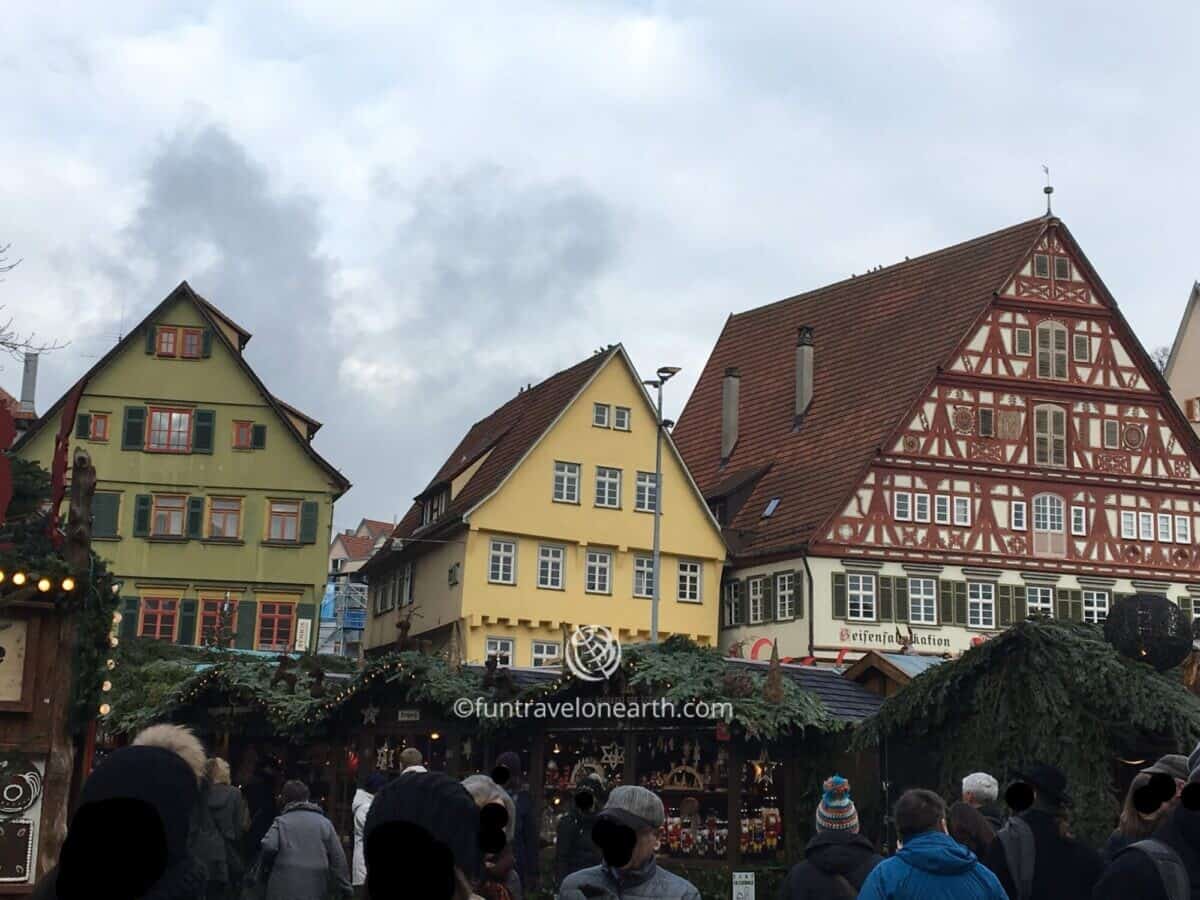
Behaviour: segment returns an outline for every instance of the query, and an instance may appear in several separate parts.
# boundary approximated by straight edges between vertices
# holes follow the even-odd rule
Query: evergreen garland
[[[863,724],[853,743],[863,750],[886,738],[893,761],[890,779],[899,786],[926,786],[957,797],[964,774],[986,770],[1006,784],[1022,766],[1038,761],[1056,765],[1066,773],[1074,805],[1071,821],[1078,836],[1098,845],[1113,827],[1120,804],[1112,785],[1115,760],[1159,744],[1187,754],[1200,738],[1200,698],[1187,691],[1178,680],[1157,673],[1150,666],[1125,659],[1106,641],[1099,626],[1037,618],[1020,623],[956,659],[927,670],[884,704],[877,716]]]

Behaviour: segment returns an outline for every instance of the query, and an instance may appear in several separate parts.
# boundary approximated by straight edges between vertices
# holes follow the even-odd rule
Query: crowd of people
[[[289,780],[265,797],[261,778],[240,789],[232,784],[227,761],[209,757],[192,731],[176,725],[150,727],[98,766],[84,784],[56,866],[35,886],[34,900],[118,897],[140,900],[327,900],[331,898],[420,898],[424,900],[522,900],[542,887],[532,803],[518,753],[502,753],[490,775],[476,774],[461,781],[427,770],[418,750],[401,753],[402,773],[391,779],[377,772],[368,775],[352,801],[353,839],[349,863],[336,829],[302,781]],[[1117,826],[1102,849],[1088,847],[1071,833],[1068,781],[1059,768],[1033,764],[1000,796],[1000,783],[988,773],[976,772],[963,778],[960,798],[950,805],[932,790],[905,790],[892,811],[897,851],[886,858],[862,831],[848,780],[836,774],[824,782],[815,814],[815,834],[782,885],[779,900],[1118,900],[1183,900],[1200,895],[1200,746],[1190,756],[1168,755],[1139,773],[1130,785]],[[596,777],[580,778],[570,808],[558,822],[553,885],[559,900],[594,898],[700,900],[694,885],[658,865],[659,835],[666,815],[661,797],[645,787],[623,784],[608,791]]]

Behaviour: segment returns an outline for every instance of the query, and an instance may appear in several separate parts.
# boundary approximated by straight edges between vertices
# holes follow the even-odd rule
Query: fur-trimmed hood
[[[207,755],[202,744],[196,735],[188,727],[171,724],[160,724],[148,727],[139,733],[132,742],[134,746],[147,746],[158,747],[174,753],[183,759],[195,774],[198,783],[204,779],[207,760]]]

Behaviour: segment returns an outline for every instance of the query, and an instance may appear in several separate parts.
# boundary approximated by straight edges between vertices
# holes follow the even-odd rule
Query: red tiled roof
[[[375,548],[375,538],[368,536],[356,536],[352,534],[342,534],[338,536],[349,560],[363,560],[371,557]]]
[[[474,424],[440,468],[421,496],[436,486],[444,485],[473,464],[487,451],[491,451],[478,470],[450,503],[444,515],[424,529],[420,528],[422,502],[416,501],[392,533],[394,538],[407,538],[418,532],[433,534],[458,523],[462,515],[498,487],[516,465],[596,372],[621,349],[617,346],[596,354],[520,393],[485,418]]]
[[[32,411],[22,410],[20,401],[12,395],[2,388],[0,388],[0,405],[5,406],[15,420],[19,420],[23,419],[34,420],[38,417]]]
[[[359,524],[359,528],[366,528],[368,534],[373,541],[382,536],[390,535],[395,527],[395,523],[387,521],[364,519]]]
[[[1049,220],[1037,219],[914,259],[730,317],[672,434],[701,491],[710,497],[734,475],[770,465],[730,525],[737,555],[751,556],[791,550],[808,541],[830,516],[843,506],[884,440],[916,402],[940,365],[945,365],[1007,279],[1031,250]],[[795,354],[798,327],[813,327],[814,398],[798,429],[794,428]],[[724,468],[720,463],[722,381],[727,366],[740,369],[739,440]],[[761,518],[768,500],[778,497],[781,503],[770,519]]]

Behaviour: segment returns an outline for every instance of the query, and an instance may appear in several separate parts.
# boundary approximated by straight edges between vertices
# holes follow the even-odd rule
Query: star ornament
[[[364,725],[372,725],[377,724],[377,718],[381,709],[372,704],[367,706],[361,711]]]
[[[615,742],[601,747],[601,764],[611,771],[624,764],[625,752],[623,746]]]

